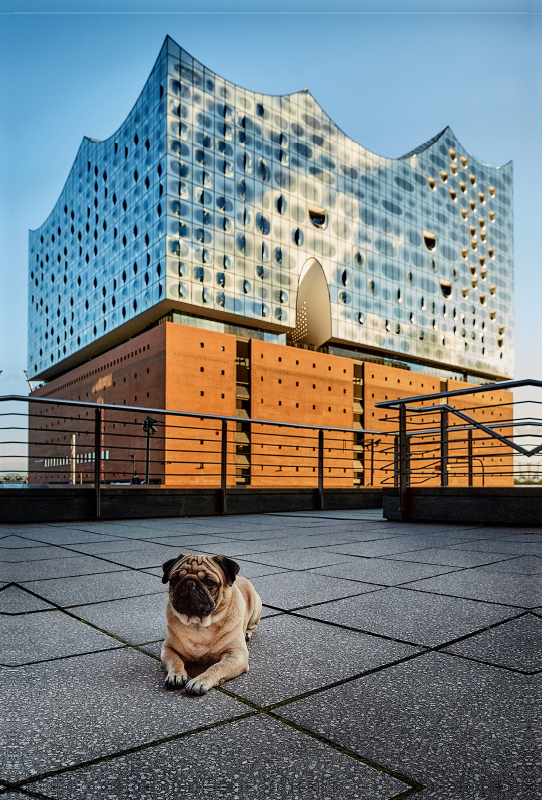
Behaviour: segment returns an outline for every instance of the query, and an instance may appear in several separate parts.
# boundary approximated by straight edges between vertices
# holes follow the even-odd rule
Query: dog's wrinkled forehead
[[[206,574],[212,573],[221,581],[220,569],[215,565],[212,564],[208,556],[194,554],[186,554],[172,569],[171,574],[194,574],[201,578]]]
[[[216,578],[220,584],[225,576],[228,587],[232,585],[239,570],[239,565],[232,560],[222,555],[208,555],[190,554],[181,554],[176,558],[169,560],[162,565],[164,574],[162,580],[163,583],[167,583],[173,575],[185,576],[190,573],[197,576],[201,579],[207,574],[211,574]]]

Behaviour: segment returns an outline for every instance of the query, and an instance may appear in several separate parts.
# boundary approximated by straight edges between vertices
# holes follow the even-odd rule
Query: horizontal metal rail
[[[505,381],[462,389],[415,396],[376,403],[374,407],[383,408],[397,409],[401,406],[413,402],[419,402],[427,400],[435,400],[479,393],[486,393],[490,391],[508,391],[515,388],[526,387],[542,388],[542,381],[530,379],[515,381]]]
[[[37,403],[47,405],[56,405],[108,410],[119,412],[135,412],[139,414],[154,414],[183,417],[204,420],[240,422],[251,424],[267,425],[277,427],[287,427],[299,429],[318,430],[351,433],[366,433],[380,435],[390,435],[389,432],[369,430],[358,428],[344,428],[298,423],[243,417],[179,411],[167,409],[160,409],[142,406],[133,406],[65,400],[59,399],[10,395],[8,396],[0,396],[0,403],[17,401],[29,403]]]

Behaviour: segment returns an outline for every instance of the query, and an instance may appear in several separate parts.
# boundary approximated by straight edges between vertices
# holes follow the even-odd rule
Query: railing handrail
[[[253,418],[192,412],[188,412],[139,406],[134,406],[99,403],[94,403],[87,401],[78,401],[28,396],[9,395],[0,397],[0,402],[11,402],[20,401],[30,403],[52,404],[63,406],[117,411],[124,411],[150,414],[151,413],[172,416],[187,417],[201,420],[206,419],[220,421],[228,421],[269,425],[277,427],[288,427],[298,429],[318,430],[348,433],[359,433],[381,435],[394,435],[394,433],[360,428],[344,428],[321,425],[313,425],[301,423],[285,422]]]
[[[517,381],[506,381],[472,387],[466,389],[452,390],[443,392],[414,396],[376,403],[374,407],[381,408],[397,408],[408,403],[416,402],[431,399],[435,400],[447,397],[452,397],[470,394],[492,391],[501,391],[528,386],[532,386],[542,388],[542,381],[531,379],[524,379]]]

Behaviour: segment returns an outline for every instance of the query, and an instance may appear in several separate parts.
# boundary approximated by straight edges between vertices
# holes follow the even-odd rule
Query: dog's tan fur
[[[208,692],[210,688],[248,671],[249,667],[246,639],[250,638],[259,624],[263,604],[251,583],[242,576],[236,578],[238,564],[222,556],[185,554],[163,565],[165,582],[169,581],[169,600],[166,610],[167,631],[161,654],[161,660],[167,671],[166,684],[168,688],[184,688],[188,694],[200,695]],[[214,607],[204,609],[207,613],[198,614],[197,609],[190,607],[191,614],[184,613],[182,608],[175,609],[173,603],[179,604],[174,592],[194,586],[192,593],[196,593],[195,605],[201,600]],[[186,670],[187,663],[209,666],[203,673],[190,680]],[[216,585],[208,589],[208,581],[214,581]]]

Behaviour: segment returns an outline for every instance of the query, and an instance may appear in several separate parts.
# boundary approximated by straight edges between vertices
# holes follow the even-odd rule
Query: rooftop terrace
[[[535,687],[542,663],[541,528],[506,529],[466,525],[409,524],[384,521],[381,509],[168,519],[0,526],[1,546],[2,677],[8,699],[7,741],[0,783],[8,798],[102,799],[223,798],[245,800],[294,798],[388,800],[410,796],[438,800],[534,800],[541,781],[535,775]],[[166,690],[159,655],[164,629],[166,597],[159,565],[173,556],[189,551],[227,554],[236,560],[263,598],[263,621],[249,645],[251,671],[198,699]]]

